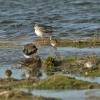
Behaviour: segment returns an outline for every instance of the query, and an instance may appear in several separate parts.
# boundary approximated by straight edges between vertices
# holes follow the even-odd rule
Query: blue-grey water
[[[61,91],[57,90],[34,90],[20,89],[22,91],[29,92],[36,96],[42,96],[46,97],[57,98],[63,100],[100,100],[100,89],[96,89],[88,90],[90,89],[86,90],[59,90]]]
[[[54,35],[59,38],[61,37],[64,38],[68,38],[75,39],[83,37],[87,37],[100,36],[100,0],[0,0],[0,43],[2,44],[1,42],[7,43],[8,41],[17,43],[18,44],[22,44],[22,45],[33,41],[34,38],[36,38],[33,27],[36,22],[46,24],[44,25],[49,25],[53,27],[55,31],[53,34]],[[7,68],[12,69],[14,78],[21,79],[22,71],[23,70],[14,68],[14,67],[20,66],[19,62],[23,56],[22,52],[22,48],[18,48],[2,47],[4,48],[0,48],[0,78],[4,78],[4,73]],[[50,97],[60,98],[63,100],[98,100],[100,99],[100,90],[93,91],[93,94],[91,90],[88,92],[91,94],[86,94],[88,90],[82,91],[73,91],[75,90],[67,91],[42,91],[34,90],[35,91],[32,91],[33,95],[45,96]],[[59,47],[58,46],[57,51],[61,56],[74,55],[80,55],[95,54],[99,56],[100,56],[100,47],[96,48],[81,48],[65,47],[61,48]],[[54,52],[51,47],[43,47],[39,49],[38,54],[42,57],[48,55],[53,55]],[[81,77],[76,77],[77,79],[88,80],[86,81],[96,82],[100,83],[100,77],[93,77],[95,78],[87,77],[89,78]],[[90,97],[91,98],[87,98],[85,97]],[[52,54],[51,52],[52,49]]]
[[[33,95],[40,96],[49,97],[60,98],[62,100],[100,100],[100,90],[96,89],[94,90],[61,90],[63,91],[51,90],[52,91],[48,90],[33,90],[32,93]]]
[[[53,26],[56,31],[54,34],[59,37],[73,38],[86,37],[90,37],[95,35],[99,35],[100,37],[100,0],[0,0],[0,39],[3,38],[9,39],[13,39],[19,36],[27,35],[32,37],[36,36],[35,35],[33,31],[33,27],[35,22],[39,22],[48,25]]]

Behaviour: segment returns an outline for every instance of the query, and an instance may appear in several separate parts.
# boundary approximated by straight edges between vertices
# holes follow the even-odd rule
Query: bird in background
[[[56,49],[57,44],[57,39],[56,39],[51,36],[50,37],[50,42],[51,46],[55,48],[56,50],[57,48]]]
[[[49,37],[50,39],[50,35],[51,37],[53,30],[52,32],[52,27],[51,26],[47,26],[42,24],[35,24],[34,29],[35,34],[40,37],[42,38],[43,42],[45,42],[43,38],[45,37]]]
[[[42,24],[35,24],[34,28],[35,32],[36,35],[42,38],[43,41],[44,45],[46,41],[43,39],[45,37],[49,37],[49,41],[51,46],[54,48],[54,53],[57,57],[59,54],[57,51],[57,46],[56,48],[57,44],[57,39],[55,39],[53,38],[53,34],[51,34],[57,30],[52,30],[54,29],[50,26],[46,26]]]
[[[57,47],[58,42],[56,38],[53,38],[51,35],[50,38],[50,44],[53,48],[53,50],[54,54],[57,59],[62,59],[60,57],[60,53],[58,52]]]

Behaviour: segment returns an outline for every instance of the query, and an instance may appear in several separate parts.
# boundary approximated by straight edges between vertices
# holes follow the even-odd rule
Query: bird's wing
[[[39,28],[41,32],[42,31],[44,33],[52,33],[52,30],[45,27],[41,27]]]

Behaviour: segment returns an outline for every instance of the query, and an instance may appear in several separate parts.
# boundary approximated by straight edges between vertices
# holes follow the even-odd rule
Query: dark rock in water
[[[36,53],[38,49],[37,48],[34,44],[30,43],[31,44],[26,44],[24,47],[23,53],[26,55],[30,56],[31,55]]]

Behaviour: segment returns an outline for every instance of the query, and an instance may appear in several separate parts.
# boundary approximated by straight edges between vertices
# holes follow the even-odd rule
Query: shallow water
[[[96,76],[92,77],[83,76],[71,74],[63,74],[61,75],[73,77],[74,78],[80,80],[91,82],[100,83],[100,77],[94,77]]]
[[[47,47],[49,46],[45,47],[41,47],[39,51],[39,54],[42,55],[54,55],[58,53],[58,54],[63,56],[76,55],[76,56],[83,55],[90,55],[94,54],[99,56],[100,54],[100,48],[99,47],[97,48],[92,48],[86,47],[88,48],[83,48],[69,47],[57,47],[57,48],[56,52],[52,47]]]
[[[99,100],[100,98],[100,90],[98,89],[94,89],[92,90],[59,90],[61,91],[57,90],[32,90],[30,91],[33,95],[38,96],[49,97],[58,98],[59,99],[60,98],[62,100]],[[24,90],[23,88],[23,91],[29,92],[29,90]]]

